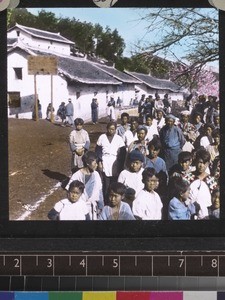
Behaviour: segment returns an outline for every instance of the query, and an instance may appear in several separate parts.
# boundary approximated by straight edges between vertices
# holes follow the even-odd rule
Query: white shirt
[[[199,204],[201,209],[200,209],[198,217],[200,219],[202,219],[208,216],[208,207],[212,205],[211,198],[211,194],[209,189],[206,183],[203,181],[199,179],[197,179],[193,181],[190,186],[190,195],[189,197],[192,203],[196,202],[195,201]]]
[[[132,188],[136,191],[135,195],[137,196],[137,195],[144,187],[144,185],[142,181],[142,173],[144,170],[144,168],[142,168],[138,171],[140,172],[131,172],[127,170],[123,170],[120,174],[118,178],[118,182],[122,183],[126,186]]]
[[[149,126],[145,125],[145,126],[148,130],[147,134],[145,139],[149,141],[150,141],[152,140],[154,135],[158,135],[157,136],[159,135],[158,131],[157,126],[156,126],[152,124],[153,125]]]
[[[125,145],[122,138],[119,135],[115,134],[111,142],[110,143],[106,134],[101,134],[97,142],[97,145],[102,147],[102,156],[103,172],[104,172],[106,176],[111,177],[109,176],[114,176],[117,174],[113,174],[113,169],[117,169],[115,165],[116,159],[117,161],[117,156],[119,148],[124,147]]]
[[[124,135],[123,139],[127,149],[128,149],[128,148],[132,142],[137,140],[138,138],[137,139],[137,134],[136,132],[134,136],[133,133],[129,130],[127,130]]]
[[[73,203],[71,202],[67,199],[63,199],[55,204],[54,208],[58,213],[59,211],[59,220],[86,220],[86,217],[85,217],[88,213],[88,209],[86,203],[82,200],[78,200],[77,202]]]
[[[143,189],[137,196],[137,197],[133,202],[133,212],[134,216],[138,216],[139,217],[143,220],[161,220],[162,216],[162,208],[163,206],[160,198],[158,194],[154,191],[149,192]]]

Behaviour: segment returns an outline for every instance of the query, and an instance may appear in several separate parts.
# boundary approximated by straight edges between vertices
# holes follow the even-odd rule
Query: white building
[[[139,80],[139,84],[136,85],[136,89],[138,90],[140,95],[145,94],[146,96],[151,95],[152,95],[154,99],[155,92],[159,95],[161,99],[163,99],[165,94],[169,94],[171,101],[178,101],[183,100],[183,90],[176,84],[169,80],[161,79],[156,78],[150,75],[135,72],[131,72],[125,71],[128,75],[132,76],[138,80]]]
[[[35,92],[34,75],[28,75],[28,55],[37,56],[54,56],[58,62],[57,75],[53,75],[53,89],[51,89],[51,75],[36,75],[37,98],[38,98],[42,107],[42,115],[45,119],[48,104],[51,103],[51,97],[53,93],[53,106],[56,112],[62,101],[66,103],[70,97],[74,106],[75,113],[74,117],[80,117],[87,121],[91,119],[91,101],[96,91],[99,104],[99,116],[101,117],[106,115],[108,101],[112,95],[116,101],[119,96],[122,100],[124,106],[129,106],[131,102],[135,97],[135,90],[138,88],[142,93],[151,94],[157,91],[161,96],[168,92],[174,101],[180,98],[182,94],[178,86],[171,82],[154,78],[143,74],[127,72],[121,72],[114,68],[95,62],[86,59],[86,57],[80,58],[70,55],[70,49],[75,43],[63,37],[58,33],[54,33],[24,26],[17,24],[14,27],[8,30],[8,99],[9,106],[8,113],[8,117],[26,118],[32,118],[32,114],[34,107]]]

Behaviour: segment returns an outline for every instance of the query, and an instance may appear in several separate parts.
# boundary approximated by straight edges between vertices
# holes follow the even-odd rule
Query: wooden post
[[[35,120],[37,121],[39,120],[38,115],[38,106],[37,91],[37,85],[36,78],[36,74],[34,74],[34,86],[35,100]]]
[[[51,73],[51,122],[54,123],[53,110],[53,76]]]

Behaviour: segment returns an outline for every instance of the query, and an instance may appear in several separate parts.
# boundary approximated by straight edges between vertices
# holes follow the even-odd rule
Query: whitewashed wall
[[[34,95],[34,75],[28,75],[27,66],[27,59],[22,55],[14,52],[14,53],[8,55],[8,92],[20,92],[21,100],[28,101],[27,95]],[[37,75],[36,78],[37,87],[37,91],[38,97],[42,106],[42,110],[43,118],[47,117],[46,116],[47,105],[51,102],[51,79],[50,75]],[[53,76],[53,105],[56,110],[62,101],[65,101],[68,97],[67,82],[59,76]],[[10,115],[10,108],[8,112],[9,117],[16,117],[17,112],[19,118],[32,118],[32,112],[28,112],[24,113],[19,109],[14,110],[15,114]],[[23,80],[16,79],[15,73],[13,68],[22,68]],[[23,107],[26,108],[26,103],[23,103]],[[31,105],[27,102],[27,107]]]
[[[37,38],[33,37],[27,33],[24,32],[18,29],[16,29],[8,33],[8,37],[11,38],[18,38],[19,41],[20,42],[27,46],[38,48],[44,50],[46,50],[67,55],[70,55],[70,45],[68,44],[52,41],[46,39]],[[18,37],[16,31],[19,30],[20,32],[20,36]]]

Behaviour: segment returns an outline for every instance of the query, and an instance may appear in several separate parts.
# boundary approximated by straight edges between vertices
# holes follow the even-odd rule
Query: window
[[[17,35],[18,38],[20,35],[20,31],[18,31],[20,30],[16,31]]]
[[[14,68],[15,74],[15,78],[18,79],[22,80],[22,68]]]

